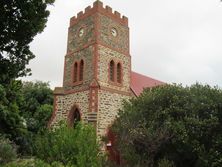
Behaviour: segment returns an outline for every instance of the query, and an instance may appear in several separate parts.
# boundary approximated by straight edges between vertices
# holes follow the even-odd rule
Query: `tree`
[[[39,81],[35,82],[23,82],[15,80],[5,88],[0,84],[0,134],[5,134],[9,139],[14,141],[19,147],[18,151],[21,153],[32,153],[32,140],[37,133],[42,130],[46,129],[47,123],[50,117],[53,110],[53,105],[52,107],[53,100],[53,96],[52,91],[49,87],[50,84]]]
[[[29,44],[38,33],[42,32],[46,24],[49,13],[47,9],[47,5],[53,4],[54,0],[26,0],[28,1],[20,0],[0,0],[0,23],[1,21],[0,28],[0,83],[3,85],[8,85],[13,80],[19,77],[26,76],[24,75],[30,74],[30,69],[26,68],[26,66],[29,62],[30,59],[34,58],[34,54],[30,51]]]
[[[211,88],[210,86],[206,85],[195,84],[190,87],[183,87],[179,85],[167,85],[145,90],[140,96],[129,101],[130,102],[125,102],[123,110],[119,112],[119,116],[114,123],[111,130],[116,134],[117,146],[123,159],[125,160],[128,166],[151,166],[149,167],[156,166],[168,161],[178,167],[184,167],[188,166],[193,167],[199,167],[220,166],[222,162],[222,111],[221,107],[222,101],[222,92],[218,87]]]
[[[20,136],[19,147],[19,152],[23,154],[32,154],[33,150],[33,141],[38,133],[42,132],[42,131],[46,130],[48,121],[49,121],[51,115],[53,110],[53,95],[52,91],[49,86],[49,84],[44,82],[38,81],[34,82],[24,82],[23,81],[21,90],[22,102],[20,106],[19,105],[20,111],[20,115],[23,119],[23,121],[26,126],[26,134],[21,138]]]
[[[5,134],[10,138],[15,140],[13,141],[17,140],[17,137],[22,136],[26,133],[26,129],[24,125],[24,119],[21,118],[19,107],[22,103],[22,99],[21,92],[22,83],[19,81],[13,81],[6,87],[5,87],[0,84],[0,134]]]
[[[42,32],[46,24],[49,13],[46,6],[53,4],[55,0],[0,0],[0,23],[1,21],[0,28],[0,133],[4,134],[12,140],[17,144],[21,143],[23,139],[27,132],[24,122],[24,120],[21,115],[21,111],[20,108],[22,104],[21,89],[22,85],[21,81],[16,81],[17,78],[30,74],[30,69],[25,67],[34,56],[32,52],[30,51],[29,44],[38,33]]]
[[[28,130],[33,132],[36,133],[40,130],[46,128],[48,122],[52,113],[53,109],[53,93],[49,86],[49,84],[44,82],[38,81],[34,82],[23,82],[22,90],[23,102],[23,103],[20,108],[21,108],[21,114],[24,118],[26,121],[27,126]]]

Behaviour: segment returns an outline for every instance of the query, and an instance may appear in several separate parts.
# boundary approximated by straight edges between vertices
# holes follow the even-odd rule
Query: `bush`
[[[17,155],[16,151],[16,147],[15,144],[13,144],[10,140],[0,136],[0,164],[4,164],[13,160],[16,159]]]
[[[145,90],[139,97],[126,102],[123,108],[123,111],[119,112],[119,116],[115,121],[112,127],[112,131],[116,134],[117,148],[123,158],[131,166],[144,166],[156,167],[161,159],[166,158],[174,163],[178,167],[211,167],[221,166],[222,162],[222,90],[217,87],[211,87],[207,85],[196,84],[189,87],[183,87],[180,85],[167,85]],[[159,163],[166,163],[164,160]]]
[[[12,162],[5,165],[5,167],[64,167],[61,163],[55,162],[54,161],[51,165],[49,164],[44,162],[44,161],[37,159],[19,159],[17,160]]]
[[[161,159],[158,163],[158,167],[175,167],[175,166],[173,162],[168,160],[164,158],[165,159]]]
[[[34,152],[37,157],[49,163],[51,163],[55,161],[60,162],[65,165],[83,167],[94,167],[101,166],[101,157],[99,154],[99,148],[96,137],[95,129],[89,125],[78,124],[75,128],[68,128],[67,126],[63,125],[54,131],[46,131],[44,135],[39,135],[36,139]]]

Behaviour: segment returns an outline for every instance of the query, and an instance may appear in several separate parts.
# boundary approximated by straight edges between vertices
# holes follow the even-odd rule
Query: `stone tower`
[[[54,111],[49,125],[56,126],[60,120],[66,120],[71,127],[75,122],[80,120],[87,123],[93,123],[96,127],[98,136],[106,135],[108,127],[112,124],[118,112],[122,105],[122,100],[130,98],[133,94],[130,87],[131,73],[131,59],[129,51],[129,33],[128,20],[125,16],[121,17],[118,11],[113,12],[109,6],[103,7],[103,3],[97,0],[93,5],[86,8],[84,12],[82,11],[77,14],[77,17],[72,17],[70,20],[70,25],[68,31],[68,37],[67,52],[65,56],[64,69],[63,87],[56,87],[54,91]]]

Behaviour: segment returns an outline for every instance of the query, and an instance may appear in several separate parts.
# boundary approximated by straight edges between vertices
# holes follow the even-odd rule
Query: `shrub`
[[[44,161],[37,159],[19,159],[17,160],[12,162],[5,165],[5,167],[65,167],[62,164],[55,162],[51,165],[47,163],[44,162]]]
[[[180,85],[167,85],[145,90],[140,96],[125,103],[123,109],[119,114],[112,127],[112,130],[116,137],[117,148],[125,161],[131,166],[137,166],[139,161],[139,167],[143,166],[156,167],[160,159],[166,158],[174,162],[175,166],[180,167],[198,167],[221,166],[222,162],[222,94],[222,90],[217,87],[211,87],[207,85],[196,84],[189,87],[183,87]],[[163,160],[159,163],[168,163]]]
[[[164,158],[164,159],[159,160],[158,165],[158,167],[175,167],[174,163],[172,161],[168,161],[170,160]]]
[[[4,164],[13,160],[17,157],[16,148],[15,144],[14,144],[8,139],[0,136],[0,164]]]
[[[63,125],[54,131],[46,131],[43,135],[39,135],[36,139],[35,144],[35,155],[39,158],[46,161],[46,162],[51,163],[55,161],[60,162],[65,165],[83,167],[94,167],[101,166],[101,157],[99,154],[99,148],[98,143],[96,137],[95,128],[89,125],[78,124],[75,128],[68,128],[67,126]]]

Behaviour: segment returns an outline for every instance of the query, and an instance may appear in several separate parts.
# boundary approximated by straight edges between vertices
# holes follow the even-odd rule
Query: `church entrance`
[[[73,127],[74,128],[81,119],[80,111],[79,111],[78,107],[74,106],[73,106],[68,116],[68,123],[69,127]]]
[[[116,148],[115,146],[116,144],[116,137],[114,133],[110,130],[109,129],[107,134],[108,142],[106,145],[107,150],[109,154],[108,155],[109,160],[114,161],[112,162],[117,162],[115,163],[119,165],[121,164],[121,160],[119,152]]]

